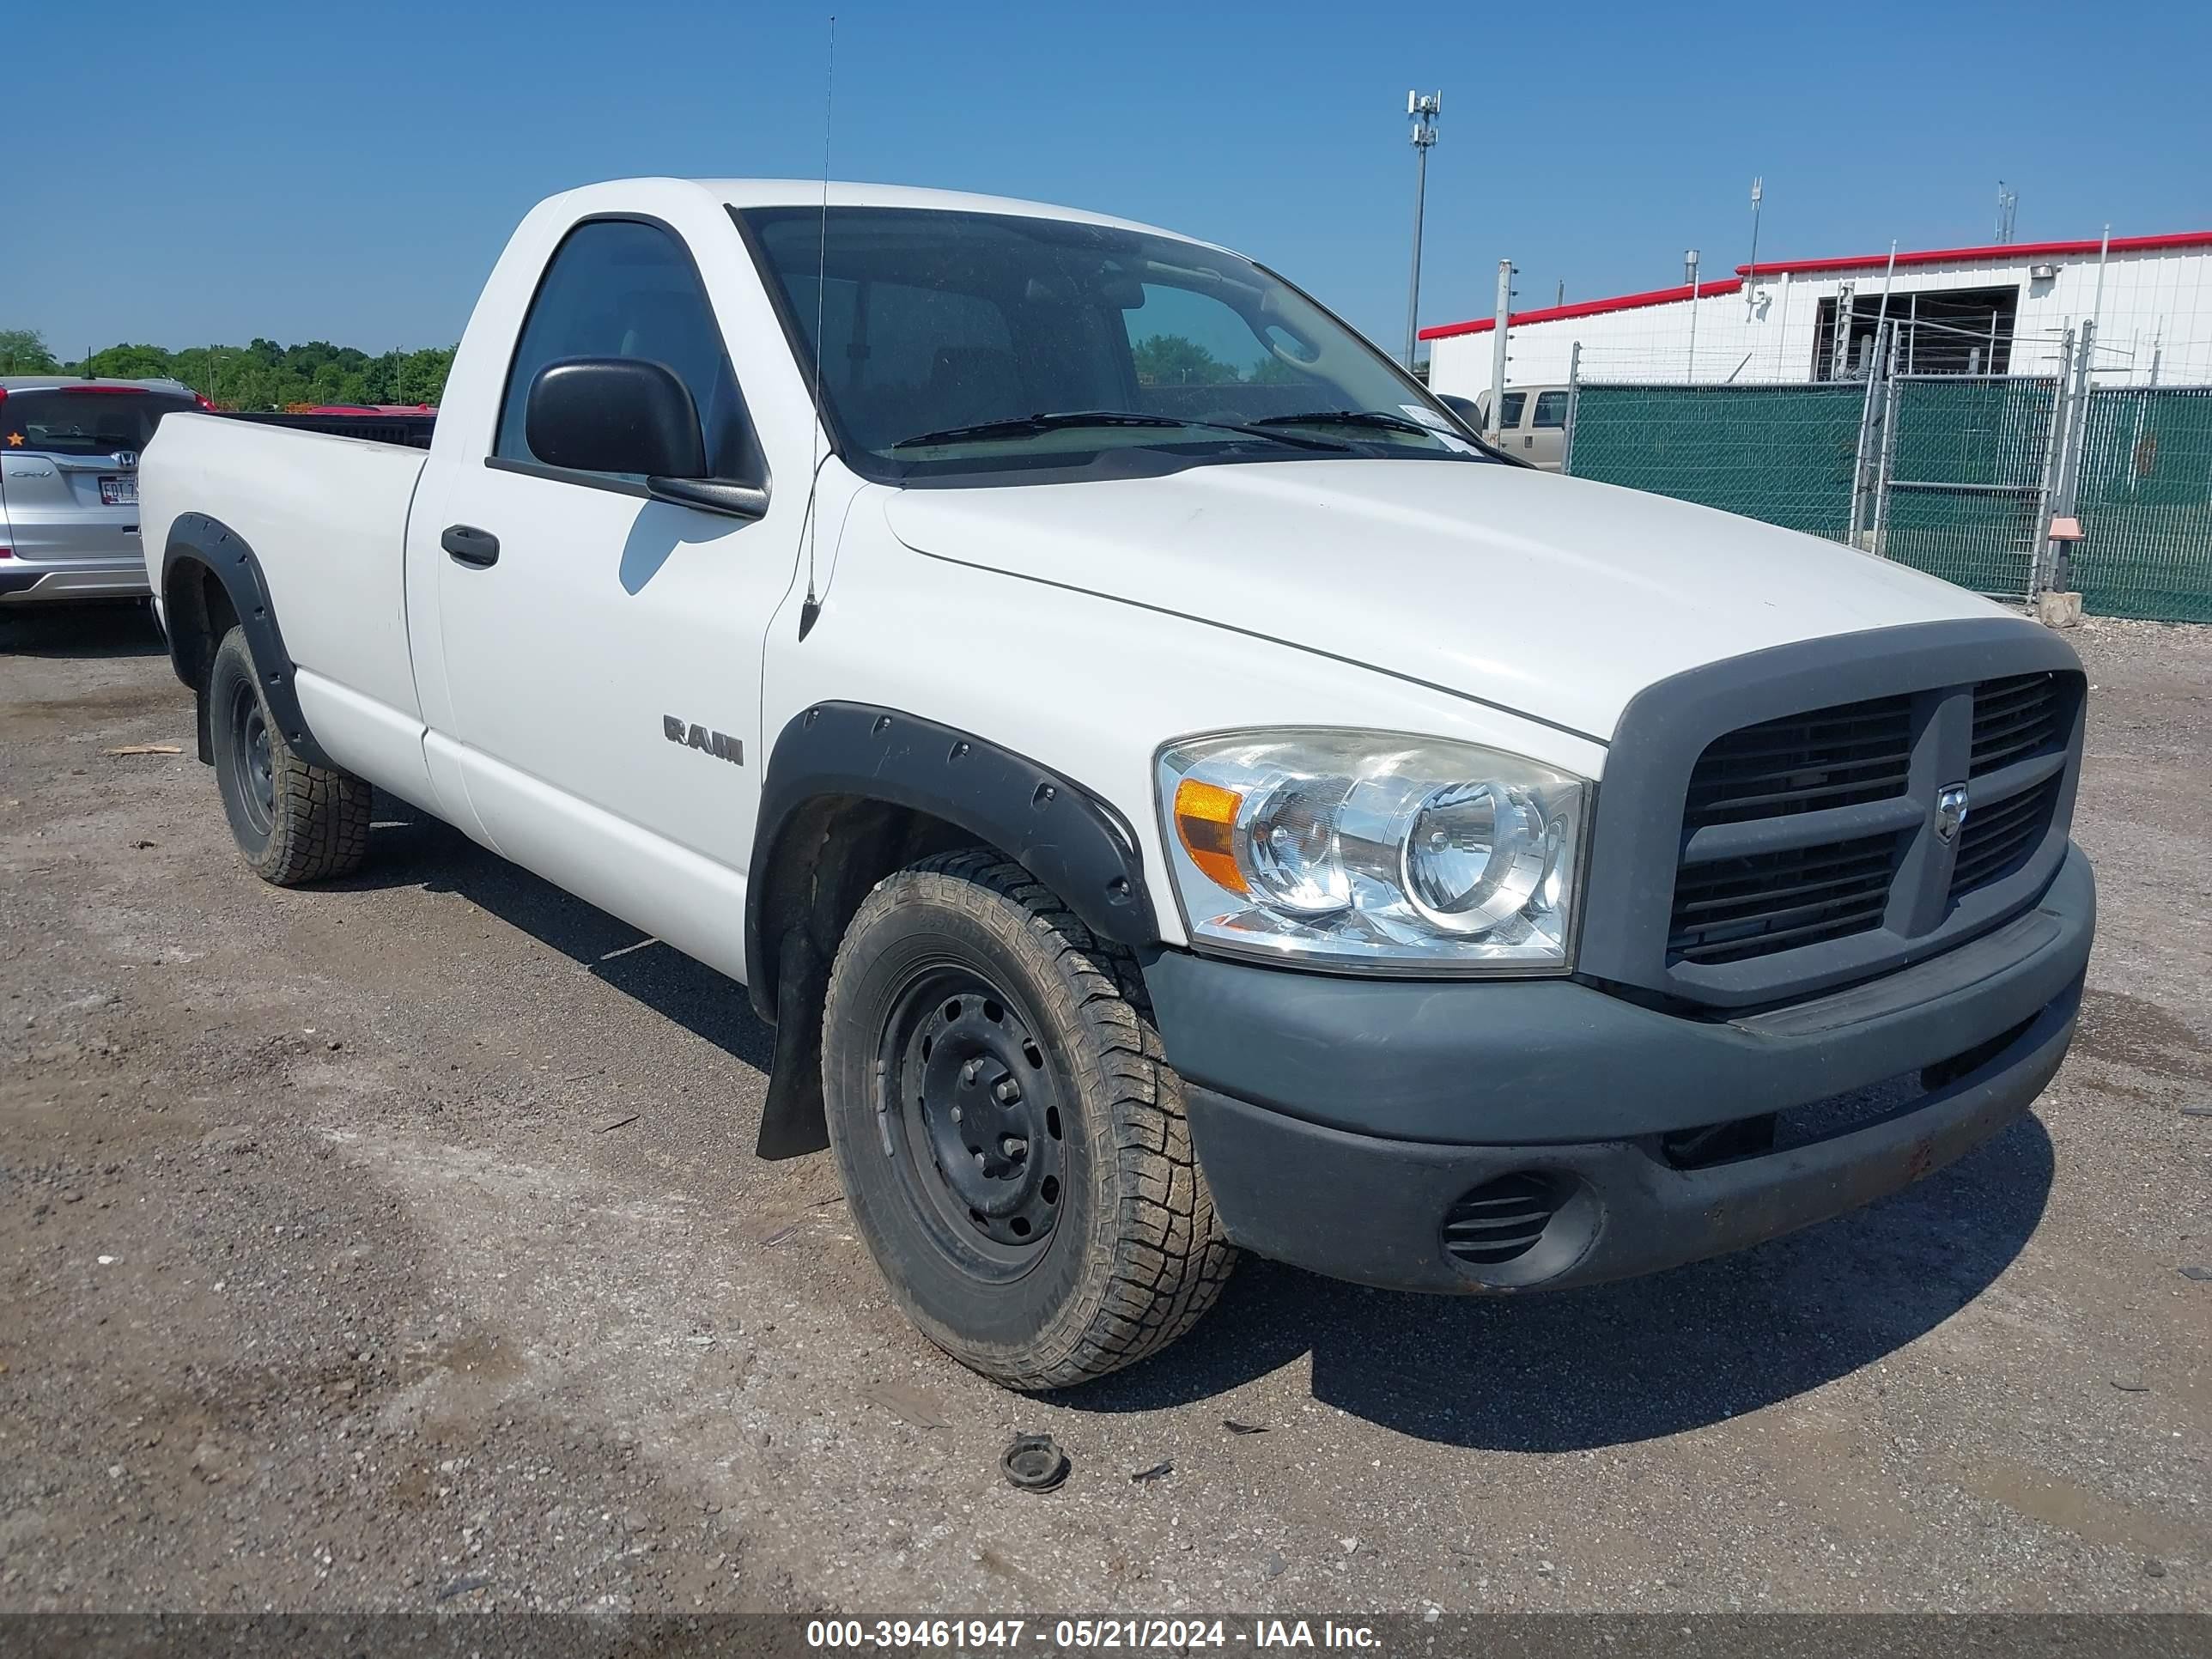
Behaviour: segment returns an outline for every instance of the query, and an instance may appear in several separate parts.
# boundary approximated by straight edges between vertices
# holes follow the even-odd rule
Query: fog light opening
[[[1446,1213],[1443,1224],[1444,1249],[1455,1260],[1470,1267],[1496,1267],[1518,1259],[1536,1247],[1569,1193],[1566,1182],[1546,1171],[1516,1171],[1473,1188],[1455,1201]]]
[[[1440,1240],[1446,1255],[1458,1270],[1481,1285],[1500,1290],[1531,1288],[1559,1275],[1582,1259],[1595,1240],[1602,1212],[1595,1194],[1581,1178],[1562,1170],[1524,1170],[1498,1176],[1467,1191],[1444,1212]]]

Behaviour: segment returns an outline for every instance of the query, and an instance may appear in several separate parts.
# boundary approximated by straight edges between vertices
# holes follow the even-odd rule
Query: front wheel
[[[1234,1263],[1190,1145],[1179,1079],[1165,1063],[1133,963],[1091,933],[1021,866],[986,850],[936,856],[885,879],[862,904],[841,944],[827,993],[823,1066],[831,1142],[857,1227],[902,1308],[923,1333],[966,1365],[1011,1388],[1038,1390],[1085,1382],[1149,1355],[1188,1329],[1215,1300]]]
[[[233,627],[218,647],[210,672],[206,713],[218,786],[234,839],[253,871],[272,884],[289,885],[350,874],[367,855],[373,791],[366,781],[344,772],[312,765],[290,748],[270,708],[242,627]]]

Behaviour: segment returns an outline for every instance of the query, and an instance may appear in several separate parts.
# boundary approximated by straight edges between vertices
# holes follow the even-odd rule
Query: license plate
[[[99,481],[102,504],[107,506],[136,505],[138,501],[137,479],[132,477],[102,477]]]

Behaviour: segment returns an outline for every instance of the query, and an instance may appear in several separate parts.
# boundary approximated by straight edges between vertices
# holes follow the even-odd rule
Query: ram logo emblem
[[[743,765],[743,750],[741,739],[671,715],[663,715],[664,735],[670,742],[702,751],[738,765]]]
[[[1934,822],[1935,831],[1940,842],[1950,843],[1959,834],[1967,817],[1969,810],[1969,787],[1964,782],[1943,787],[1939,793]]]

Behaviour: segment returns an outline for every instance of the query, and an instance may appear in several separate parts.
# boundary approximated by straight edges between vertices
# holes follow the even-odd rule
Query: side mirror
[[[710,477],[701,421],[689,391],[673,372],[660,363],[640,359],[580,357],[556,361],[540,370],[531,384],[526,410],[525,436],[531,453],[546,465],[578,471],[642,475],[652,498],[746,520],[761,518],[767,511],[768,492],[759,487]]]
[[[680,380],[663,364],[640,359],[569,358],[550,363],[534,377],[528,393],[524,434],[532,454],[548,465],[570,470],[696,479],[708,473],[702,429],[693,400]]]
[[[1459,418],[1463,425],[1475,436],[1480,437],[1483,434],[1486,423],[1484,410],[1475,400],[1456,395],[1436,393],[1437,399]]]

